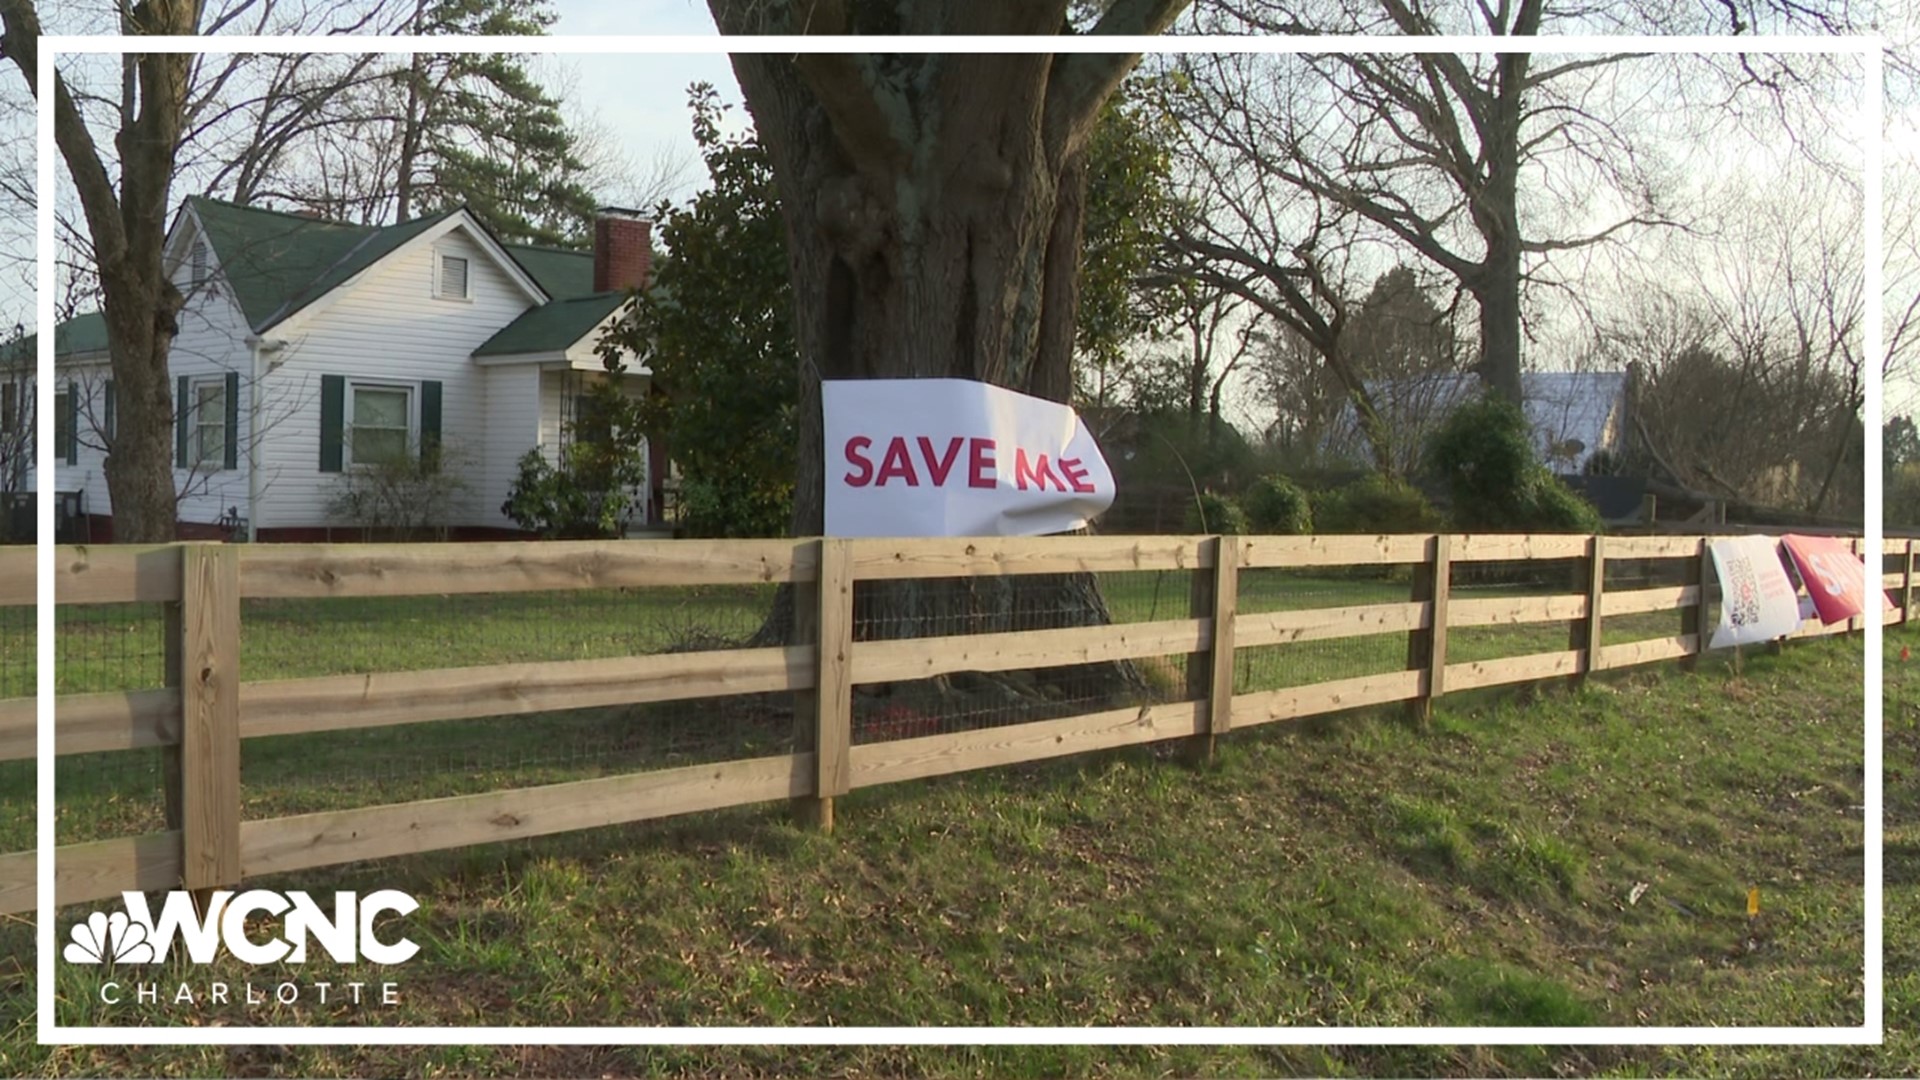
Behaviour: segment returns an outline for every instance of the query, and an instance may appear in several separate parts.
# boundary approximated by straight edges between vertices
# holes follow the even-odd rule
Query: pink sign
[[[1867,589],[1863,562],[1846,544],[1833,538],[1787,534],[1781,538],[1793,561],[1823,623],[1829,625],[1863,614],[1866,606]],[[1884,609],[1891,609],[1892,604],[1881,590],[1880,597]]]

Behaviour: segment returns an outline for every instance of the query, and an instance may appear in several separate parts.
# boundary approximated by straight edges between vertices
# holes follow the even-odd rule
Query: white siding
[[[212,524],[231,508],[244,517],[248,512],[247,454],[250,413],[248,406],[252,380],[250,329],[241,311],[218,276],[198,287],[192,286],[190,260],[183,259],[174,271],[175,283],[187,297],[169,359],[169,389],[177,396],[178,379],[223,379],[229,371],[238,375],[237,429],[228,436],[237,441],[237,469],[227,470],[220,465],[180,468],[176,456],[174,472],[175,489],[179,496],[178,519],[183,522]],[[176,415],[183,404],[175,400]],[[89,492],[89,507],[96,505]],[[263,429],[270,421],[262,418]]]
[[[518,528],[516,524],[499,511],[518,473],[517,464],[521,456],[541,442],[541,420],[536,404],[541,398],[541,372],[537,365],[530,364],[495,366],[484,369],[486,392],[486,434],[478,483],[481,508],[492,512],[491,520],[480,522],[506,528]]]
[[[497,425],[511,416],[511,400],[490,404],[486,372],[471,361],[471,351],[532,304],[530,300],[464,231],[456,230],[393,256],[323,309],[296,316],[296,325],[269,334],[289,341],[276,358],[282,365],[269,381],[268,407],[277,417],[266,427],[264,475],[271,487],[260,516],[263,527],[326,525],[328,503],[338,489],[339,474],[320,472],[320,391],[322,375],[417,385],[428,379],[443,383],[442,430],[449,466],[468,480],[452,525],[500,524],[498,509],[504,490],[495,496],[488,449],[500,435]],[[470,258],[470,300],[442,300],[434,296],[437,251]],[[522,440],[508,433],[509,445]],[[509,379],[503,389],[521,385]]]

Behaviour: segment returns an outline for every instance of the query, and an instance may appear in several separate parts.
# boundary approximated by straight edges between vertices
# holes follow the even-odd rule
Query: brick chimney
[[[597,210],[594,229],[594,292],[645,288],[649,280],[651,259],[650,237],[651,225],[638,211],[615,207],[604,207]]]

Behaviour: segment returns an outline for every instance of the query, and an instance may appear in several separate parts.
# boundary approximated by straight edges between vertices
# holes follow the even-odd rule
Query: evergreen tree
[[[417,54],[393,76],[402,97],[394,195],[397,221],[464,203],[503,240],[575,247],[589,243],[595,197],[575,179],[584,169],[558,103],[532,79],[525,56],[498,54]],[[423,35],[542,35],[556,18],[547,3],[515,0],[419,0],[409,31]]]

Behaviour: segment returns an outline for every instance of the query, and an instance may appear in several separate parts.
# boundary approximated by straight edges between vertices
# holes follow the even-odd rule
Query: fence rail
[[[1593,671],[1698,656],[1713,595],[1704,537],[1419,535],[1359,537],[1064,537],[1011,539],[560,542],[537,544],[59,547],[55,601],[63,608],[139,602],[164,605],[166,687],[59,696],[53,750],[59,756],[161,748],[169,793],[166,830],[59,847],[55,896],[62,905],[139,889],[226,887],[262,875],[582,829],[773,800],[794,800],[830,824],[833,799],[857,788],[1163,740],[1209,740],[1234,729],[1404,701],[1419,716],[1442,694],[1544,679],[1579,679]],[[792,752],[366,807],[247,820],[242,813],[243,740],[604,707],[773,694],[790,696],[798,739]],[[794,644],[266,680],[241,680],[242,601],[767,584],[790,587]],[[1173,571],[1191,574],[1189,617],[901,638],[857,634],[855,588],[880,581]],[[855,688],[981,673],[1140,662],[1188,656],[1182,698],[940,733],[855,741]],[[1381,635],[1405,636],[1404,669],[1235,693],[1236,661],[1260,649]],[[1412,576],[1402,601],[1256,611],[1248,575],[1310,570],[1376,573],[1396,566]],[[1542,623],[1567,624],[1563,647],[1508,656],[1450,657],[1449,635]],[[1478,595],[1465,587],[1475,574],[1559,562],[1564,591],[1543,595]],[[0,762],[33,758],[36,732],[33,698],[0,699]],[[32,853],[0,854],[0,914],[34,906]],[[1887,621],[1904,622],[1913,610],[1913,541],[1892,540],[1884,547],[1883,583],[1906,602]],[[33,550],[0,551],[0,605],[32,604]],[[1608,619],[1676,612],[1675,633],[1611,645],[1602,640]],[[1608,569],[1658,563],[1677,584],[1607,590]],[[1794,638],[1858,629],[1858,620],[1830,627],[1808,624]]]

